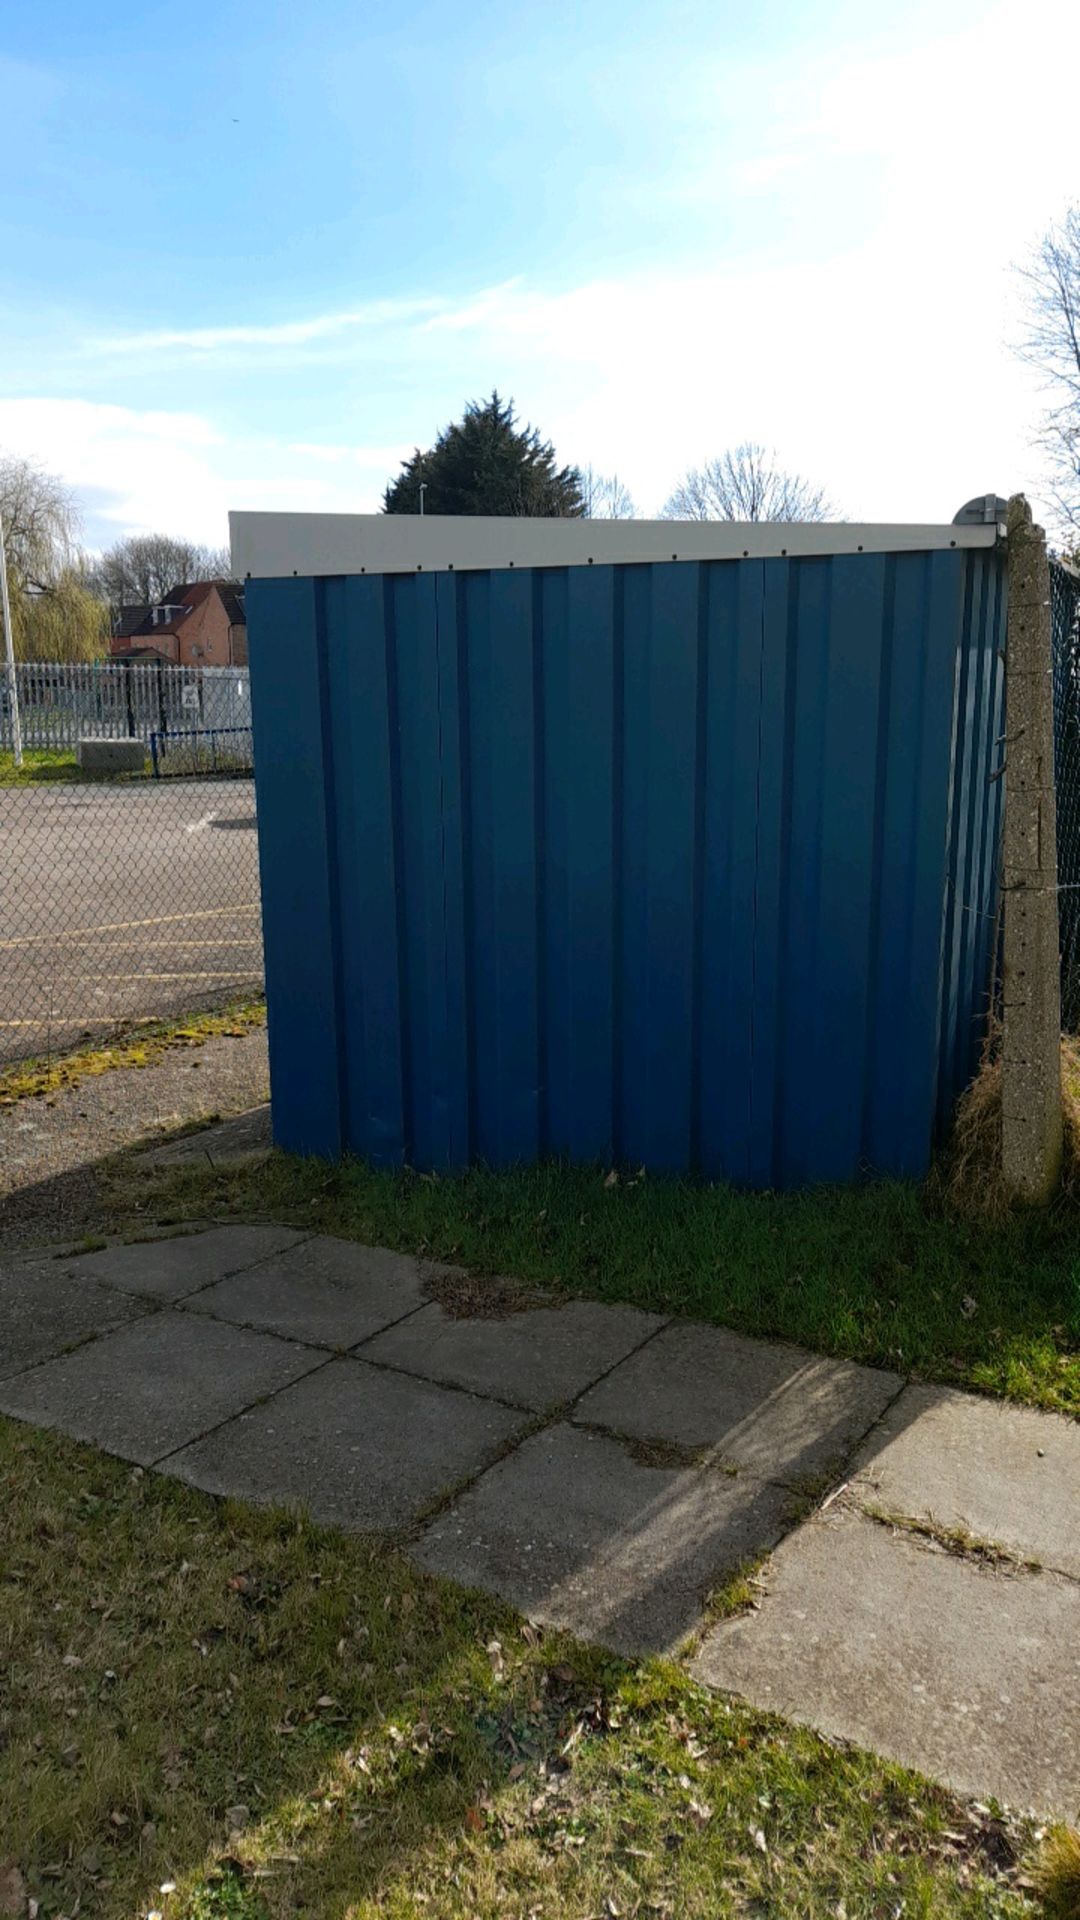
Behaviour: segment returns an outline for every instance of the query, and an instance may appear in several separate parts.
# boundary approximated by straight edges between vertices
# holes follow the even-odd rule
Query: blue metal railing
[[[150,748],[154,778],[177,777],[187,774],[250,773],[253,766],[252,731],[250,727],[166,729],[150,732]],[[242,750],[218,743],[244,742]],[[188,764],[182,764],[185,749],[183,743],[191,743],[187,746]],[[170,767],[165,764],[171,755],[174,761]]]

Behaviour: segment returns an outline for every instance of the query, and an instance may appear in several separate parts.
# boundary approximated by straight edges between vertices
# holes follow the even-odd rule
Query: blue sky
[[[495,384],[555,441],[561,457],[620,472],[642,512],[655,512],[683,469],[743,437],[760,438],[824,487],[850,518],[946,519],[971,492],[1025,486],[1038,503],[1037,389],[1008,347],[1018,328],[1013,263],[1080,189],[1080,144],[1053,75],[1080,67],[1080,7],[1042,0],[1024,7],[901,0],[891,6],[606,0],[533,4],[281,4],[49,0],[4,11],[0,31],[0,258],[0,445],[60,470],[83,497],[90,543],[150,527],[223,540],[228,506],[372,510],[401,456]]]

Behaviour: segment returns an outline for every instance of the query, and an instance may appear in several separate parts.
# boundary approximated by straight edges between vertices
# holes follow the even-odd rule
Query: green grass
[[[1016,1920],[1028,1912],[1027,1831],[898,1769],[704,1692],[671,1663],[634,1665],[527,1626],[507,1609],[418,1574],[387,1545],[331,1534],[301,1520],[222,1503],[59,1438],[0,1421],[0,1888],[11,1911],[111,1920],[160,1911],[170,1920],[417,1920],[744,1920],[744,1916]]]
[[[5,750],[0,751],[0,786],[43,784],[49,782],[79,780],[81,776],[73,750],[25,749],[21,768],[16,766],[13,752]]]
[[[820,1351],[1080,1415],[1080,1216],[1074,1204],[1012,1215],[994,1225],[950,1218],[913,1186],[887,1182],[777,1196],[640,1176],[612,1181],[609,1173],[552,1166],[501,1174],[479,1171],[445,1179],[373,1170],[355,1160],[334,1166],[275,1155],[260,1168],[234,1173],[187,1169],[159,1174],[137,1189],[139,1211],[159,1218],[256,1214],[459,1263],[477,1272],[716,1322],[753,1335],[783,1337]],[[120,1204],[129,1204],[132,1188],[126,1174]]]
[[[94,783],[98,784],[137,781],[149,778],[151,769],[148,749],[145,765],[141,771],[98,773],[86,773],[78,765],[74,748],[58,749],[24,749],[22,767],[16,767],[13,752],[6,750],[0,752],[0,786],[25,786],[64,782]]]
[[[1080,1920],[1080,1831],[1058,1826],[1050,1831],[1044,1844],[1035,1877],[1036,1885],[1042,1896],[1048,1920]]]

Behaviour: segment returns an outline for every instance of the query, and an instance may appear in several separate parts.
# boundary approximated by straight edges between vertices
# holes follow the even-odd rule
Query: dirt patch
[[[713,1457],[711,1449],[707,1446],[695,1446],[662,1439],[644,1439],[619,1434],[614,1435],[634,1463],[643,1467],[665,1470],[677,1470],[714,1466],[732,1477],[738,1472],[736,1468]]]
[[[554,1295],[510,1278],[469,1274],[463,1270],[440,1268],[431,1271],[424,1282],[426,1296],[453,1318],[498,1319],[558,1304]]]

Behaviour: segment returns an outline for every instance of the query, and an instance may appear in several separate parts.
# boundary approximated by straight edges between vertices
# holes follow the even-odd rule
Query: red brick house
[[[230,581],[209,581],[175,588],[166,601],[154,607],[123,608],[110,644],[112,658],[139,660],[161,659],[169,663],[196,667],[242,665],[248,664],[247,633],[242,589]]]

